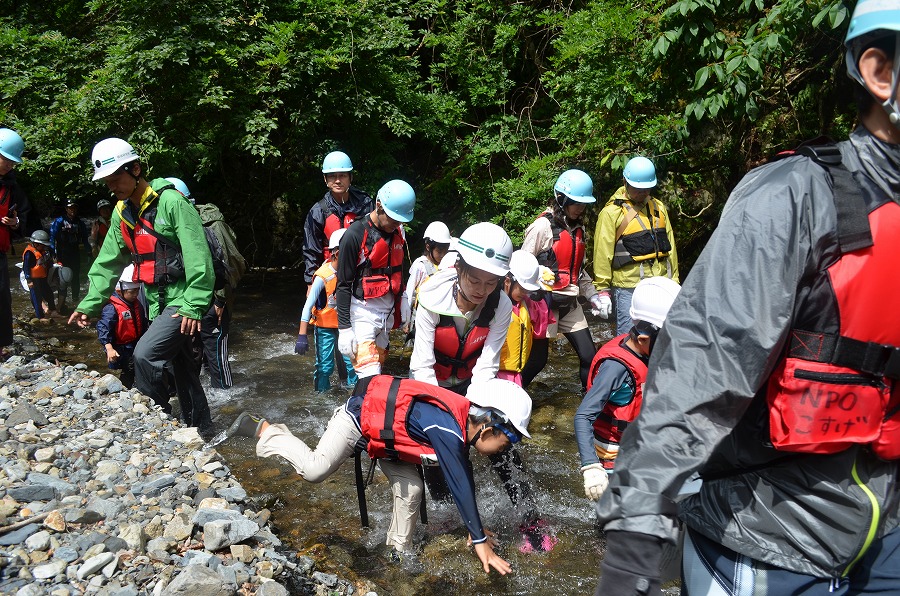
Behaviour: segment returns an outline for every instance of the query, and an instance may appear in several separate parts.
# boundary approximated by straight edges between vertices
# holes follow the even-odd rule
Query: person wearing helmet
[[[525,230],[522,248],[536,256],[539,262],[556,273],[556,278],[548,298],[553,320],[547,331],[547,337],[552,338],[562,332],[579,357],[579,371],[582,389],[586,388],[588,368],[596,350],[583,309],[577,298],[582,295],[596,309],[601,308],[599,297],[583,267],[585,262],[585,251],[583,219],[587,206],[594,203],[593,183],[589,175],[581,170],[571,169],[562,173],[555,182],[553,195],[546,210]],[[533,342],[531,358],[522,372],[523,386],[527,387],[546,365],[550,339],[538,339]]]
[[[483,222],[468,227],[454,244],[458,255],[455,266],[439,270],[420,286],[418,296],[416,336],[410,363],[411,378],[454,389],[464,395],[470,382],[494,378],[499,368],[500,355],[511,319],[512,305],[502,286],[513,251],[512,241],[502,228],[493,223]]]
[[[224,284],[217,284],[212,304],[201,321],[200,330],[195,339],[195,351],[198,369],[206,366],[211,386],[220,389],[227,389],[233,386],[233,382],[228,348],[231,323],[235,297],[235,291],[247,267],[247,263],[237,247],[235,231],[228,224],[217,205],[210,203],[198,204],[184,181],[178,178],[169,177],[165,178],[196,208],[206,231],[211,231],[222,250],[222,256],[228,271]]]
[[[677,539],[679,525],[685,526],[682,590],[686,593],[900,594],[900,420],[897,413],[900,400],[900,309],[895,307],[900,281],[891,271],[900,247],[900,130],[897,125],[900,1],[859,0],[848,25],[846,65],[870,99],[861,103],[858,126],[844,142],[801,150],[751,171],[731,193],[718,225],[669,312],[655,346],[644,391],[642,412],[623,435],[616,470],[595,509],[608,543],[596,594],[659,594],[659,569],[663,548]],[[696,494],[681,495],[685,480],[698,473],[703,480]]]
[[[575,436],[579,452],[586,496],[596,502],[608,486],[608,476],[613,473],[622,433],[640,412],[642,403],[642,389],[646,379],[648,361],[665,318],[680,289],[678,283],[664,277],[642,279],[636,286],[630,311],[634,324],[629,331],[607,342],[597,353],[592,363],[587,392],[575,414],[574,423]]]
[[[70,285],[72,294],[73,304],[78,302],[80,297],[81,249],[83,248],[88,260],[91,256],[91,248],[87,226],[78,214],[79,208],[76,200],[71,198],[66,201],[65,213],[54,220],[50,226],[50,243],[59,261],[66,267],[72,269],[73,281]]]
[[[650,195],[658,183],[654,164],[647,157],[639,156],[631,159],[625,164],[623,185],[612,196],[599,214],[595,230],[593,259],[594,281],[600,297],[599,313],[604,319],[615,313],[615,334],[626,334],[632,326],[629,305],[635,287],[642,278],[664,276],[679,282],[678,262],[673,229],[665,205]]]
[[[494,378],[473,383],[466,397],[429,383],[384,375],[361,378],[346,404],[335,412],[314,451],[281,424],[271,424],[262,417],[243,412],[228,430],[228,436],[242,436],[256,439],[256,454],[261,457],[283,456],[306,481],[320,483],[335,472],[364,438],[370,458],[377,459],[391,486],[393,511],[386,542],[391,560],[404,559],[413,553],[413,537],[424,490],[417,466],[440,467],[452,480],[450,492],[469,535],[469,541],[487,574],[492,568],[504,576],[512,567],[494,552],[495,541],[483,526],[475,497],[475,487],[469,455],[470,447],[487,456],[503,452],[523,438],[531,438],[527,430],[533,402],[525,390],[509,381]]]
[[[89,236],[92,257],[96,258],[109,229],[112,211],[112,205],[110,201],[106,199],[100,199],[97,204],[98,216],[92,224]]]
[[[512,304],[512,317],[504,345],[501,351],[498,377],[510,380],[522,386],[521,373],[529,358],[534,339],[546,339],[546,331],[550,321],[550,315],[546,303],[542,298],[532,299],[532,294],[539,297],[543,292],[552,290],[552,283],[555,278],[551,270],[549,283],[543,278],[544,272],[534,255],[524,250],[513,251],[510,261],[510,270],[504,281],[504,290]]]
[[[448,252],[452,238],[448,227],[443,222],[435,221],[427,226],[423,235],[424,245],[424,253],[414,261],[410,267],[405,293],[405,298],[402,304],[404,309],[403,318],[407,323],[404,330],[409,338],[413,337],[414,331],[414,318],[418,289],[420,284],[436,272],[443,258]]]
[[[348,155],[340,151],[333,151],[325,156],[321,169],[325,184],[328,189],[323,198],[313,205],[305,218],[303,255],[305,263],[304,280],[308,287],[312,283],[317,269],[329,258],[328,241],[335,230],[347,228],[353,221],[370,213],[375,209],[374,201],[368,193],[353,185],[353,165]]]
[[[332,151],[323,158],[321,170],[327,190],[323,198],[314,204],[306,216],[304,224],[303,249],[304,265],[304,280],[309,294],[316,272],[329,258],[328,241],[335,230],[348,228],[352,222],[370,213],[375,210],[374,200],[364,190],[352,185],[353,177],[353,165],[349,156],[342,151]],[[335,351],[335,362],[341,384],[348,384],[348,370],[344,358]]]
[[[173,373],[184,422],[207,436],[213,429],[208,403],[192,355],[192,336],[199,332],[200,321],[212,302],[215,275],[211,256],[199,214],[167,180],[160,178],[148,182],[144,177],[145,166],[131,144],[119,138],[107,138],[96,144],[92,151],[93,181],[103,181],[116,200],[107,236],[88,274],[90,283],[87,293],[68,320],[84,328],[91,324],[91,318],[99,315],[126,265],[135,263],[133,281],[143,282],[150,325],[134,350],[135,387],[149,397],[167,413],[172,413],[166,381],[168,366]]]
[[[24,191],[16,180],[15,169],[22,161],[22,153],[24,149],[24,141],[18,133],[8,128],[0,128],[0,270],[8,272],[8,256],[12,243],[13,234],[18,234],[27,229],[27,217],[30,211],[30,204]],[[8,275],[0,275],[0,357],[5,358],[8,354],[7,347],[13,344],[13,325],[12,298]]]
[[[23,272],[29,291],[36,318],[41,319],[51,316],[56,309],[54,294],[48,282],[48,275],[54,263],[49,234],[43,230],[38,230],[33,233],[28,244],[23,253]]]
[[[416,197],[413,188],[404,180],[390,180],[378,191],[374,210],[366,217],[354,221],[341,239],[336,296],[338,315],[338,350],[350,359],[359,378],[380,374],[389,346],[389,331],[403,325],[401,304],[404,286],[402,276],[406,240],[403,225],[413,219]]]
[[[493,223],[481,222],[468,227],[453,244],[457,259],[454,265],[441,268],[420,286],[416,315],[417,327],[410,363],[410,378],[440,386],[466,396],[470,386],[496,377],[500,366],[500,358],[512,317],[512,303],[503,289],[503,281],[508,273],[513,252],[512,241],[502,228]],[[513,505],[520,512],[523,527],[530,527],[539,518],[519,452],[514,449],[507,453],[491,456],[492,464],[500,477]],[[433,499],[445,499],[450,495],[446,482],[447,470],[426,468],[425,478]]]
[[[329,259],[317,271],[302,311],[298,336],[295,344],[294,353],[302,355],[308,351],[309,345],[307,332],[311,320],[315,329],[315,361],[314,386],[316,391],[325,392],[331,388],[330,378],[335,369],[335,357],[343,358],[348,375],[346,380],[347,388],[352,388],[358,380],[350,358],[337,351],[338,321],[335,293],[337,285],[337,275],[336,271],[340,249],[340,242],[347,229],[339,228],[332,233],[328,243]]]
[[[96,325],[99,343],[104,347],[109,369],[120,370],[120,380],[125,388],[133,387],[135,374],[133,354],[138,341],[149,327],[146,310],[138,298],[142,284],[138,281],[133,281],[134,265],[128,265],[123,271],[108,302],[103,308]]]

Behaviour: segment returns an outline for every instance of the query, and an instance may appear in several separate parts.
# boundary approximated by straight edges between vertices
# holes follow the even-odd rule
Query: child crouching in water
[[[642,391],[648,371],[648,361],[658,334],[681,286],[671,279],[664,277],[652,277],[641,280],[634,289],[630,312],[634,325],[629,332],[614,338],[605,344],[595,355],[589,371],[587,391],[575,415],[574,428],[580,457],[586,497],[597,501],[606,490],[619,450],[620,439],[625,429],[640,413],[642,402]]]
[[[549,291],[553,288],[545,282],[547,272],[551,281],[554,277],[552,271],[539,265],[536,257],[528,251],[516,250],[511,256],[509,273],[504,281],[504,290],[513,302],[512,318],[506,340],[501,352],[499,378],[510,380],[522,386],[521,372],[528,360],[534,338],[546,338],[547,328],[554,321],[545,300],[532,300],[529,294],[540,290]]]
[[[332,233],[329,239],[328,246],[330,257],[315,273],[302,313],[298,336],[295,345],[295,354],[305,354],[308,349],[308,327],[311,320],[315,328],[316,358],[314,377],[314,384],[316,392],[325,392],[331,388],[330,377],[334,370],[337,351],[338,323],[335,292],[337,284],[336,268],[338,259],[340,239],[347,229],[341,228]],[[349,357],[341,355],[346,366],[348,388],[356,385],[358,379]]]
[[[134,369],[133,354],[137,342],[146,331],[149,325],[145,309],[138,298],[142,282],[133,281],[134,265],[129,265],[123,271],[108,304],[104,306],[96,326],[99,342],[105,349],[109,368],[121,370],[120,380],[127,389],[133,386],[135,373]]]

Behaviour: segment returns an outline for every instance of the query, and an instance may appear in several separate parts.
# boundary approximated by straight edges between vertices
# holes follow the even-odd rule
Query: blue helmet
[[[413,188],[406,182],[402,180],[391,180],[384,185],[378,192],[376,198],[389,217],[397,221],[404,223],[411,221],[414,216],[414,210],[416,198]]]
[[[582,203],[594,203],[596,200],[593,194],[593,184],[592,180],[588,174],[581,170],[575,169],[571,169],[562,173],[558,178],[554,186],[555,191],[564,195],[575,202]]]
[[[624,178],[627,183],[634,188],[643,189],[654,188],[657,184],[657,180],[655,167],[651,161],[645,157],[637,156],[628,161],[624,169]]]
[[[22,154],[24,147],[24,142],[21,136],[14,131],[8,128],[0,128],[0,155],[16,163],[22,163]]]
[[[194,203],[193,199],[191,198],[191,194],[187,186],[181,179],[173,177],[164,178],[169,182],[183,195],[187,198],[193,203]]]
[[[324,174],[342,172],[351,172],[353,169],[353,165],[348,155],[340,151],[333,151],[325,156],[322,165],[322,173]]]
[[[852,15],[845,42],[847,48],[846,61],[849,76],[865,87],[865,83],[858,69],[857,61],[863,49],[873,41],[891,35],[900,37],[900,3],[881,0],[859,0]],[[897,64],[900,59],[900,38],[894,49],[893,60],[895,69],[891,97],[881,105],[888,114],[894,126],[900,127],[900,107],[894,97],[898,83],[896,71]]]

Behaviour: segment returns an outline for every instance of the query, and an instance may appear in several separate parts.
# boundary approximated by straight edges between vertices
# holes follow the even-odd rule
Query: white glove
[[[352,328],[348,328],[344,329],[339,329],[338,346],[338,350],[345,356],[349,358],[355,358],[357,349],[357,341]]]
[[[603,291],[593,296],[590,300],[592,307],[591,311],[594,316],[599,316],[604,319],[608,319],[612,311],[612,303],[608,291]]]
[[[601,463],[595,463],[581,467],[584,479],[584,483],[585,493],[588,498],[595,501],[600,498],[607,488],[609,483],[608,474]]]

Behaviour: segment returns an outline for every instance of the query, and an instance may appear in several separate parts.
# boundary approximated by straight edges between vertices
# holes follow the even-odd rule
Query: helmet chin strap
[[[469,442],[468,445],[470,447],[474,446],[480,438],[485,429],[489,427],[487,424],[483,424],[482,426],[475,434]]]
[[[890,95],[886,101],[882,103],[882,107],[888,114],[890,122],[896,127],[900,129],[900,107],[898,104],[896,96],[898,88],[900,84],[900,32],[897,32],[895,39],[895,52],[893,62],[892,82]]]
[[[891,90],[887,100],[880,103],[883,110],[888,114],[889,120],[893,126],[900,129],[900,106],[896,97],[898,86],[900,86],[900,32],[895,32],[895,51],[893,60],[892,79]],[[848,75],[869,90],[858,68],[857,63],[858,56],[854,56],[853,51],[848,49],[846,56],[846,60]]]

